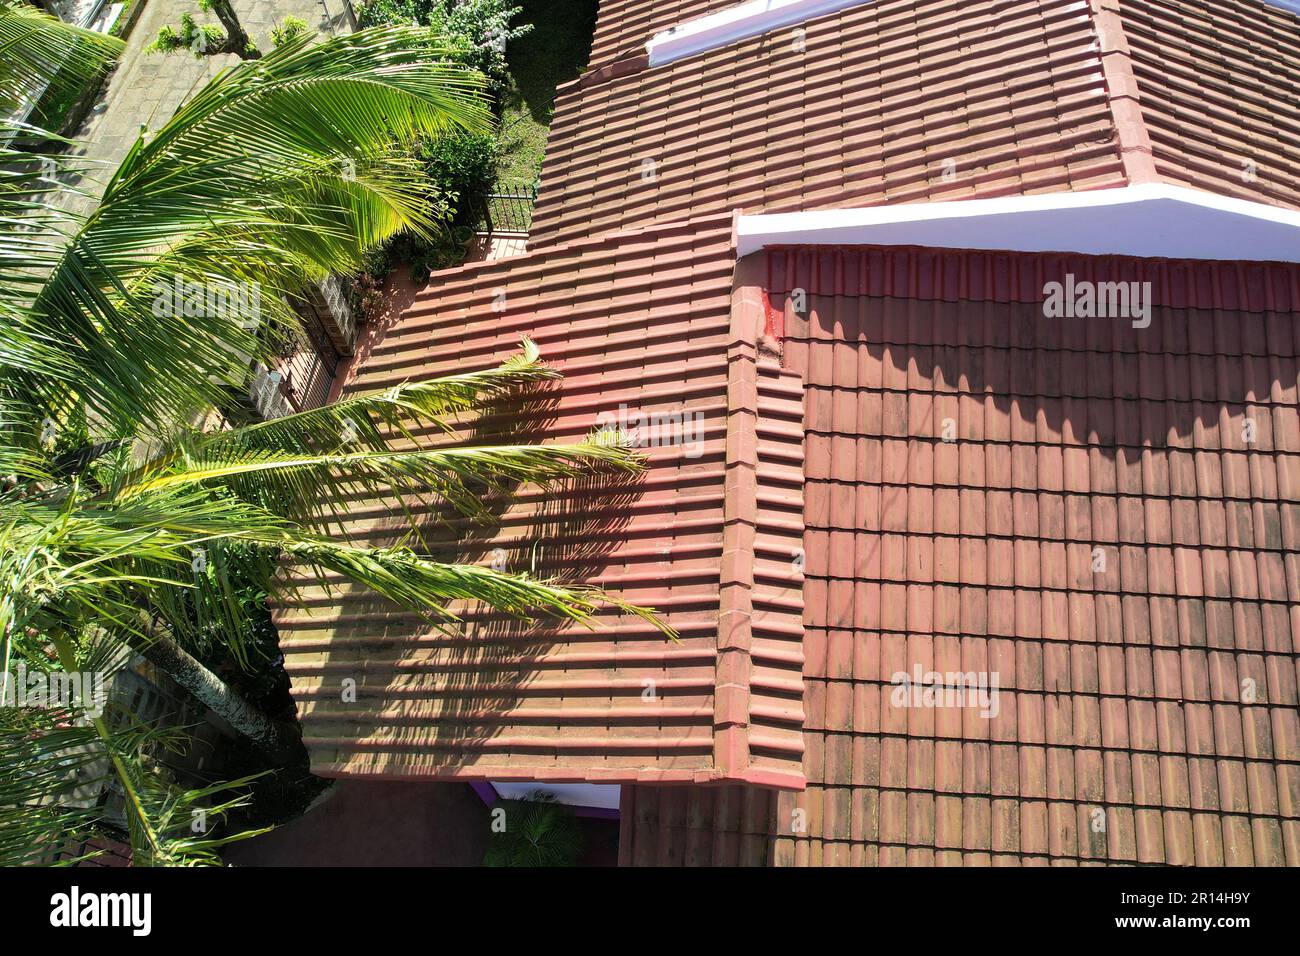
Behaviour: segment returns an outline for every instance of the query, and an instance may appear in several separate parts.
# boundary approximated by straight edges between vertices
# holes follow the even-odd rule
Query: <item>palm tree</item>
[[[488,867],[571,867],[576,865],[584,845],[584,835],[572,808],[556,801],[554,797],[539,791],[527,799],[497,801],[492,811],[494,821],[484,862]]]
[[[235,595],[237,570],[280,599],[291,600],[303,581],[328,588],[349,581],[452,628],[451,602],[476,599],[509,614],[589,623],[606,595],[477,566],[434,561],[410,547],[365,548],[330,536],[335,501],[359,491],[403,505],[417,494],[474,519],[523,482],[560,482],[599,467],[634,472],[640,465],[622,442],[598,436],[567,445],[466,445],[455,426],[485,404],[554,377],[530,342],[496,370],[415,383],[243,428],[205,427],[207,411],[244,386],[250,357],[268,358],[275,337],[297,327],[287,298],[324,275],[356,271],[366,250],[403,229],[430,233],[417,167],[402,157],[413,138],[488,127],[480,76],[452,63],[424,29],[383,28],[314,44],[305,36],[220,74],[153,135],[142,135],[106,182],[99,207],[84,216],[64,209],[61,186],[32,152],[10,145],[0,157],[0,471],[0,645],[4,674],[13,662],[59,674],[114,673],[132,651],[144,654],[267,750],[283,753],[293,736],[246,704],[186,650],[216,640],[246,664],[244,638],[253,609]],[[225,790],[221,786],[183,793],[152,769],[149,755],[165,735],[119,711],[98,714],[82,700],[60,709],[0,708],[0,861],[36,860],[56,836],[82,832],[100,813],[75,798],[88,779],[112,778],[121,787],[134,857],[138,863],[214,862],[222,840],[192,831],[189,815]],[[218,311],[199,320],[158,305],[157,289],[178,281],[208,288],[255,285],[261,290],[258,322]],[[0,94],[19,99],[35,68],[4,41],[8,6],[0,8]],[[85,36],[40,23],[52,56],[86,71],[102,68],[103,54],[88,56]],[[240,802],[236,798],[206,809],[214,819]]]

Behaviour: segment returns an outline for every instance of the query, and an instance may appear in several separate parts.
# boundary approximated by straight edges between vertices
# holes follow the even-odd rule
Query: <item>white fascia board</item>
[[[865,0],[750,0],[736,6],[677,25],[652,37],[646,44],[650,66],[655,67],[707,50],[717,48],[776,29],[861,4]]]
[[[1300,212],[1166,184],[1144,184],[1110,189],[989,199],[738,216],[735,226],[738,258],[772,245],[907,245],[938,248],[1068,253],[1190,259],[1300,262]]]

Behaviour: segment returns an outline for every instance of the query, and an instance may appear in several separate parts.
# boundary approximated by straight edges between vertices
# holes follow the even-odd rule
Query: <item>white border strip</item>
[[[750,0],[736,6],[677,25],[655,35],[646,44],[650,66],[655,67],[701,52],[720,47],[785,26],[861,4],[867,0]]]
[[[1119,188],[990,199],[738,216],[736,224],[737,258],[775,245],[910,245],[938,248],[1048,252],[1217,260],[1300,262],[1300,212],[1166,184],[1143,184]]]

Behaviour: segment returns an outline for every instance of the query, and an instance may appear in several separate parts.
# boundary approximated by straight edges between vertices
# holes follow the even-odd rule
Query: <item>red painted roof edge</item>
[[[605,64],[585,72],[575,80],[563,84],[556,89],[557,96],[571,88],[584,89],[640,72],[649,67],[649,55],[644,53],[634,54]]]
[[[408,782],[452,781],[457,782],[522,782],[615,784],[619,785],[718,784],[727,782],[714,770],[664,770],[617,768],[608,770],[537,767],[512,768],[504,764],[485,767],[480,765],[450,766],[434,770],[408,773],[386,771],[377,775],[373,768],[361,771],[350,771],[344,764],[333,763],[313,766],[312,774],[331,779],[361,778]],[[748,777],[740,776],[737,780],[748,783]]]

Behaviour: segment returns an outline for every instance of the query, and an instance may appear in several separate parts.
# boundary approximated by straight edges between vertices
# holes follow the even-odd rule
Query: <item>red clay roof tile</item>
[[[491,362],[526,331],[567,374],[559,413],[545,435],[580,436],[608,402],[681,399],[707,415],[708,453],[691,467],[656,452],[642,494],[582,565],[551,564],[665,609],[685,639],[670,649],[625,623],[611,635],[567,635],[522,655],[516,642],[471,639],[461,661],[398,617],[285,618],[289,661],[318,767],[331,772],[579,779],[739,779],[809,788],[777,795],[758,787],[624,787],[621,858],[625,863],[943,864],[1300,862],[1300,719],[1294,707],[1300,643],[1300,375],[1296,374],[1300,273],[1295,267],[899,249],[790,249],[732,264],[724,214],[1099,188],[1155,177],[1266,202],[1297,206],[1300,154],[1294,134],[1300,19],[1251,0],[1053,0],[957,8],[930,0],[881,0],[807,23],[808,54],[798,57],[776,32],[651,69],[640,54],[650,34],[728,2],[604,0],[588,73],[560,95],[529,256],[451,272],[409,311],[362,365],[362,386]],[[1144,331],[1113,321],[1044,322],[1042,282],[1069,271],[1086,280],[1152,281],[1156,321]],[[998,674],[1000,707],[898,707],[891,678],[914,668]],[[483,545],[520,555],[527,538],[555,535],[544,499],[524,494]],[[325,702],[322,679],[363,668],[369,700],[346,715]],[[650,726],[629,706],[645,674],[673,692]],[[373,538],[387,533],[382,510],[357,504],[357,528]],[[609,509],[572,502],[587,520],[608,519]],[[500,289],[511,304],[503,317],[486,309]],[[481,709],[447,705],[465,695],[488,699]],[[798,314],[785,300],[798,287],[809,305]],[[658,222],[643,233],[608,232]]]
[[[415,377],[484,368],[500,362],[528,334],[565,377],[549,412],[526,413],[513,424],[534,439],[581,439],[604,411],[678,408],[701,415],[703,435],[698,458],[683,447],[648,447],[649,471],[630,488],[599,478],[571,487],[525,491],[503,510],[495,529],[423,522],[427,549],[462,560],[487,560],[498,548],[512,568],[603,587],[629,601],[658,608],[682,634],[675,645],[634,617],[603,612],[594,632],[509,625],[488,612],[469,610],[464,634],[439,636],[411,615],[396,614],[359,594],[331,598],[311,588],[304,608],[283,608],[276,619],[315,772],[327,775],[617,782],[745,780],[767,786],[801,786],[801,595],[795,558],[802,535],[802,386],[757,351],[758,326],[732,305],[730,217],[714,217],[444,272],[366,352],[349,390],[380,388]],[[406,530],[387,502],[350,501],[346,528],[362,542],[390,542]],[[357,701],[341,703],[340,680],[357,680]]]

